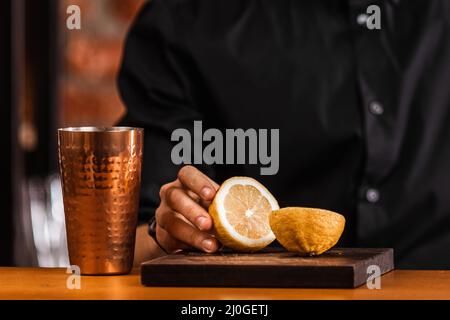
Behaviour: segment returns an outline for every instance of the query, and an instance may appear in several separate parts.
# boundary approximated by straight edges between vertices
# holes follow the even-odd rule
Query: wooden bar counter
[[[381,289],[369,289],[364,285],[355,289],[301,289],[297,288],[287,289],[245,288],[202,288],[158,287],[145,287],[140,284],[139,270],[135,269],[131,274],[122,276],[81,276],[81,289],[67,289],[67,276],[66,269],[56,268],[0,268],[0,299],[142,299],[240,299],[342,299],[346,300],[397,299],[450,299],[450,271],[396,270],[382,276],[381,281]]]

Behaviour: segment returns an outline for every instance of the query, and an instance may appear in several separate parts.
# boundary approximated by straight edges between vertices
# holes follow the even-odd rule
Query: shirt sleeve
[[[192,86],[195,82],[184,61],[183,47],[177,37],[176,27],[169,9],[164,1],[152,0],[144,6],[128,34],[125,46],[123,59],[118,78],[118,85],[121,97],[127,109],[126,124],[145,128],[140,210],[139,222],[148,221],[154,214],[155,210],[159,204],[159,190],[162,185],[176,178],[179,167],[171,162],[171,152],[173,145],[170,138],[172,131],[178,128],[192,128],[194,120],[202,120],[202,115],[196,107],[191,96]]]

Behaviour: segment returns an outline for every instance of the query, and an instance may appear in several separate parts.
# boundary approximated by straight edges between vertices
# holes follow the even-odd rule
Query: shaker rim
[[[98,132],[113,133],[117,132],[136,131],[142,131],[145,129],[137,127],[115,126],[104,127],[94,126],[79,126],[77,127],[71,127],[57,128],[58,132],[87,132],[85,133],[94,132]]]

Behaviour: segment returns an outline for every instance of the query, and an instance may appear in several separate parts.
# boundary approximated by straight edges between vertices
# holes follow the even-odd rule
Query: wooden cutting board
[[[238,287],[292,287],[315,288],[352,288],[365,284],[372,271],[368,272],[368,266],[373,265],[379,266],[381,275],[394,269],[393,249],[379,248],[334,248],[319,256],[309,257],[303,257],[275,248],[270,248],[259,252],[246,254],[242,253],[222,252],[215,254],[207,254],[199,252],[182,252],[157,258],[141,264],[141,283],[147,286]]]

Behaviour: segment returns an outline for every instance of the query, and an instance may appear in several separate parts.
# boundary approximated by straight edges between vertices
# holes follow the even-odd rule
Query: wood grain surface
[[[381,274],[391,271],[394,267],[393,250],[381,248],[338,248],[330,250],[320,256],[306,257],[280,249],[273,248],[254,253],[221,252],[216,254],[206,254],[199,252],[182,252],[157,258],[142,264],[142,283],[151,286],[189,286],[278,287],[333,288],[352,288],[365,284],[369,275],[367,270],[370,265],[379,266]]]
[[[66,286],[67,276],[66,269],[56,268],[0,268],[0,299],[175,299],[180,300],[191,299],[195,300],[200,299],[350,299],[354,300],[367,299],[450,299],[450,270],[442,271],[395,270],[381,277],[381,290],[369,290],[365,285],[354,289],[342,289],[248,288],[216,288],[200,287],[194,288],[186,287],[182,288],[172,287],[146,287],[140,284],[139,269],[134,269],[131,274],[123,276],[81,276],[81,290],[69,290]]]

